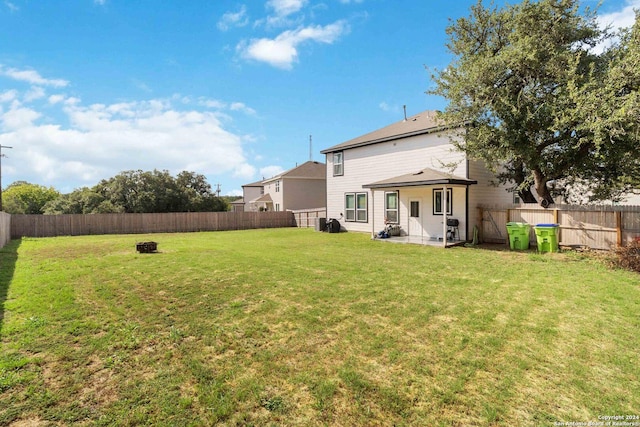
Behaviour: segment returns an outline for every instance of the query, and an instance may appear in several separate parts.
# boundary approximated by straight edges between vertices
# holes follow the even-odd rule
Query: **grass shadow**
[[[18,249],[21,243],[21,239],[16,239],[11,241],[4,247],[0,251],[0,338],[2,337],[4,313],[5,311],[5,302],[7,298],[10,284],[11,284],[14,274],[18,255]]]

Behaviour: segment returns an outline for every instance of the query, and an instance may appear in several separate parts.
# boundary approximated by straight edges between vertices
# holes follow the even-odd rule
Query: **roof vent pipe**
[[[406,106],[407,105],[403,105],[404,113],[404,119],[405,123],[407,121]]]

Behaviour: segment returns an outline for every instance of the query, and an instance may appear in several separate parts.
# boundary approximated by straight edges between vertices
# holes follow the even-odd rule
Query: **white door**
[[[408,234],[411,236],[416,236],[423,237],[424,231],[423,222],[423,204],[421,199],[409,199],[409,211]]]

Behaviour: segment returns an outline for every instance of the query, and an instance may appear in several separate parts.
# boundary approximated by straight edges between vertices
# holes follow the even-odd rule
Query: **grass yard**
[[[207,233],[68,237],[15,241],[0,251],[0,425],[319,425],[364,426],[387,425],[536,425],[598,422],[609,416],[640,416],[640,275],[608,268],[601,262],[580,254],[539,254],[464,248],[447,249],[373,242],[366,235],[354,233],[328,234],[298,228]],[[136,241],[157,240],[159,254],[137,254]]]

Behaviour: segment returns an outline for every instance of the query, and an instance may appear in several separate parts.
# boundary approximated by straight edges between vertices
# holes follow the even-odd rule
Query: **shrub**
[[[622,247],[619,247],[615,250],[617,258],[617,264],[623,268],[635,271],[640,273],[640,239],[636,238],[626,246]]]

